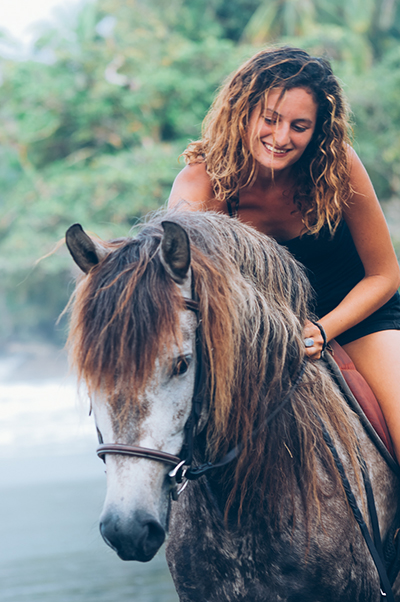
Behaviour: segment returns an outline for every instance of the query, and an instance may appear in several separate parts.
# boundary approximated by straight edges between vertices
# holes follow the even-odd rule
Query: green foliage
[[[244,29],[244,38],[256,44],[264,44],[268,42],[275,41],[284,36],[303,36],[314,26],[315,20],[315,7],[312,0],[270,0],[266,1],[262,1]]]
[[[36,44],[34,58],[28,61],[1,60],[3,82],[0,88],[0,116],[3,126],[0,132],[0,274],[2,278],[0,304],[7,316],[7,328],[0,332],[0,340],[26,332],[51,331],[60,308],[67,299],[67,287],[63,286],[71,263],[65,252],[58,252],[35,266],[35,261],[51,251],[72,222],[81,222],[85,228],[105,238],[125,235],[141,216],[165,204],[174,178],[181,167],[177,159],[188,141],[199,137],[203,118],[221,81],[243,58],[245,51],[231,40],[237,33],[240,8],[254,6],[250,0],[242,0],[235,4],[236,15],[225,0],[196,1],[174,0],[167,4],[160,0],[144,1],[87,1],[77,15],[61,13],[58,27],[44,29]],[[50,295],[45,284],[45,274],[56,283],[58,294]]]
[[[53,275],[39,267],[32,271],[21,270],[3,274],[0,286],[0,312],[2,319],[0,323],[0,339],[3,348],[6,341],[18,339],[23,342],[27,342],[33,339],[54,342],[62,345],[65,341],[67,329],[66,324],[66,319],[62,319],[59,324],[56,324],[58,317],[66,306],[66,302],[73,289],[73,284],[70,270],[58,269]]]
[[[367,166],[380,195],[388,197],[400,190],[399,98],[400,94],[400,24],[399,3],[387,0],[186,0],[85,0],[78,10],[59,9],[59,24],[41,28],[31,60],[0,59],[1,82],[0,93],[0,311],[4,317],[0,331],[0,343],[11,337],[37,336],[39,331],[58,340],[64,337],[63,328],[55,329],[55,322],[71,289],[71,262],[64,247],[35,266],[35,261],[51,252],[72,222],[81,222],[85,228],[106,239],[126,235],[143,215],[165,204],[173,181],[181,166],[178,159],[189,140],[199,138],[202,120],[222,80],[262,44],[273,42],[293,44],[333,59],[336,73],[342,78],[354,112],[356,147]]]
[[[398,46],[400,38],[400,4],[394,0],[260,0],[258,8],[244,29],[243,38],[250,42],[261,44],[286,41],[295,42],[302,47],[315,48],[318,55],[326,54],[340,62],[345,62],[353,69],[367,71],[375,61],[381,59],[386,51]]]
[[[382,59],[367,73],[354,76],[348,90],[349,99],[355,114],[354,136],[356,149],[362,158],[372,179],[379,196],[383,199],[400,195],[400,106],[399,102],[400,94],[400,46],[387,52]]]

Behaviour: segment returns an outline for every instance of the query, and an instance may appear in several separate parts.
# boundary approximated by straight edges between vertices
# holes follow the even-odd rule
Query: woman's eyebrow
[[[309,119],[305,118],[300,118],[293,120],[296,122],[301,122],[305,124],[312,125],[313,122]]]
[[[268,108],[267,107],[265,113],[271,114],[271,116],[275,118],[280,119],[282,118],[282,115],[276,111],[272,109]],[[311,125],[313,124],[312,120],[306,118],[302,118],[300,117],[293,120],[295,122],[301,122],[305,124]]]

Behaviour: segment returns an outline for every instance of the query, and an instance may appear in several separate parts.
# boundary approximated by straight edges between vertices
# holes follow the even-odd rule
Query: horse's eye
[[[177,360],[173,368],[172,375],[174,376],[178,376],[182,375],[186,373],[189,367],[191,359],[189,356],[183,357],[185,356],[180,356]]]
[[[100,445],[103,444],[103,439],[101,433],[97,427],[96,428],[99,443]]]

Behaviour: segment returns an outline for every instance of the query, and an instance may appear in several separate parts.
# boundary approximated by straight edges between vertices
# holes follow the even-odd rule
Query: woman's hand
[[[320,359],[322,354],[326,347],[326,341],[322,335],[321,328],[317,325],[309,320],[307,320],[304,327],[303,332],[303,336],[305,347],[306,354],[310,359],[315,360]]]

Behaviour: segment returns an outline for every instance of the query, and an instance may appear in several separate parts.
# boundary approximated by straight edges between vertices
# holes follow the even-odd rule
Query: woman
[[[190,144],[184,154],[187,165],[176,178],[168,205],[185,210],[214,210],[235,215],[285,246],[305,265],[316,293],[316,312],[320,326],[308,321],[304,330],[306,353],[312,359],[319,359],[324,346],[324,332],[328,341],[335,338],[344,348],[373,390],[383,410],[398,458],[400,458],[400,387],[396,379],[400,371],[400,299],[397,289],[400,284],[400,272],[385,220],[371,182],[361,162],[349,144],[347,112],[341,89],[327,60],[311,57],[303,50],[287,47],[262,51],[245,63],[223,87],[206,118],[202,140]]]

